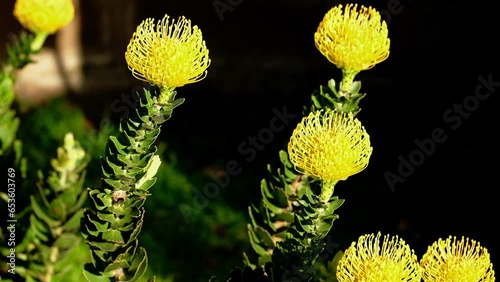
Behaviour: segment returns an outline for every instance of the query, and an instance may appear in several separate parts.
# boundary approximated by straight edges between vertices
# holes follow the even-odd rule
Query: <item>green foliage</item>
[[[156,154],[157,148],[154,144],[160,132],[161,124],[169,119],[174,108],[182,103],[183,99],[169,101],[165,104],[157,103],[157,98],[160,93],[157,87],[150,90],[146,89],[140,95],[140,105],[130,117],[120,121],[119,136],[113,135],[109,138],[105,154],[101,163],[103,176],[101,187],[89,188],[90,208],[86,210],[82,222],[82,233],[90,247],[92,251],[92,263],[86,265],[85,276],[90,281],[103,281],[102,277],[107,277],[121,281],[142,281],[142,277],[146,271],[148,262],[145,248],[139,247],[137,238],[142,228],[144,217],[144,205],[146,198],[150,195],[149,190],[156,182],[155,175],[161,163],[160,158]]]
[[[315,277],[316,273],[315,264],[319,255],[323,250],[322,240],[327,236],[338,216],[335,212],[345,201],[335,196],[331,198],[328,202],[321,201],[319,196],[311,189],[307,189],[305,194],[299,201],[301,208],[295,214],[295,225],[290,230],[288,234],[289,238],[282,242],[278,243],[276,251],[273,253],[272,264],[279,266],[274,272],[277,277],[292,276],[298,276],[304,281],[312,281]]]
[[[225,197],[218,197],[211,200],[209,205],[201,212],[192,214],[190,224],[186,223],[179,209],[179,203],[191,204],[193,199],[193,187],[200,187],[213,180],[185,167],[186,163],[198,160],[187,152],[178,152],[175,147],[166,147],[166,143],[160,140],[157,154],[163,159],[157,173],[157,181],[152,190],[155,197],[149,197],[144,206],[146,211],[144,218],[145,223],[138,237],[141,243],[148,251],[149,264],[146,277],[155,276],[157,282],[190,281],[206,281],[213,273],[222,276],[227,274],[231,267],[241,262],[240,254],[249,246],[245,230],[246,220],[245,211],[233,206]],[[98,131],[89,126],[89,122],[82,108],[70,102],[68,97],[60,97],[22,116],[23,124],[18,134],[29,147],[24,157],[30,160],[29,165],[33,169],[35,163],[47,172],[51,167],[46,157],[48,152],[58,150],[54,144],[61,140],[65,130],[71,130],[91,159],[86,169],[85,187],[99,179],[101,175],[99,161],[104,152],[108,137],[116,131],[110,123]],[[90,250],[86,243],[78,243],[73,252],[78,255],[69,257],[65,261],[67,265],[72,265],[72,260],[77,266],[82,266],[82,261],[78,260],[78,256],[89,261]],[[19,190],[18,197],[28,196],[26,204],[19,203],[18,207],[28,207],[24,212],[30,215],[29,196],[37,192],[34,180],[26,179],[23,183],[23,188]],[[22,214],[18,214],[19,228],[16,232],[19,239],[23,237],[22,226],[29,226],[29,218],[21,225]],[[39,143],[30,135],[40,136]],[[197,270],[193,272],[193,265],[197,265]],[[30,126],[30,132],[24,125]],[[66,281],[80,281],[70,279]]]
[[[270,259],[264,266],[256,268],[248,264],[243,268],[237,268],[233,269],[225,281],[318,281],[318,268],[324,276],[326,270],[335,269],[337,260],[333,260],[329,262],[317,262],[319,256],[324,249],[323,239],[329,234],[334,222],[339,217],[334,212],[342,205],[343,201],[337,197],[333,197],[327,202],[321,201],[317,191],[318,187],[317,182],[311,182],[309,189],[305,189],[305,192],[297,201],[299,205],[294,211],[294,224],[289,227],[285,234],[286,238],[276,243]]]
[[[225,281],[311,281],[319,279],[319,275],[335,268],[337,260],[326,262],[317,260],[324,247],[322,241],[328,234],[338,216],[334,213],[342,204],[344,200],[335,197],[325,200],[320,197],[324,183],[317,179],[310,178],[297,172],[290,162],[286,151],[280,151],[280,163],[278,168],[272,168],[268,164],[268,176],[261,181],[261,192],[262,198],[258,205],[249,206],[250,223],[248,227],[249,240],[252,247],[252,252],[244,254],[245,267],[233,269]],[[358,81],[353,82],[350,91],[346,92],[338,90],[334,79],[330,79],[326,88],[322,86],[311,95],[311,104],[304,108],[303,114],[307,115],[311,112],[327,108],[335,109],[340,112],[351,112],[355,115],[361,110],[358,105],[360,101],[365,95],[358,93],[362,84]]]
[[[318,282],[338,282],[338,281],[335,274],[337,269],[338,261],[342,258],[343,254],[343,251],[338,251],[332,260],[318,261],[316,264],[317,273],[316,271],[315,277]]]
[[[6,62],[0,65],[1,69],[0,70],[0,156],[7,155],[10,151],[14,142],[19,127],[20,121],[17,115],[17,111],[11,107],[15,100],[14,86],[15,80],[15,71],[21,69],[32,62],[31,55],[35,54],[37,51],[32,50],[31,45],[34,39],[34,35],[22,31],[19,35],[12,35],[6,47],[8,57]]]
[[[310,112],[315,111],[320,109],[329,108],[335,109],[339,112],[351,112],[355,115],[361,111],[359,104],[360,100],[367,95],[363,93],[359,93],[361,86],[361,81],[355,81],[352,83],[350,91],[348,93],[339,90],[334,79],[330,79],[328,82],[327,87],[321,85],[319,89],[314,91],[311,97],[311,103],[310,107],[304,109],[304,114],[306,115]]]
[[[7,61],[9,65],[16,69],[21,69],[28,64],[33,62],[31,56],[40,50],[32,50],[32,44],[36,35],[22,31],[19,36],[13,35],[11,38],[11,42],[7,46],[7,53],[8,57]]]
[[[17,133],[19,127],[20,121],[15,110],[11,108],[11,106],[15,98],[15,95],[13,91],[14,82],[14,78],[9,74],[4,72],[0,72],[0,156],[6,155],[10,152]]]
[[[72,134],[67,134],[64,140],[64,145],[57,150],[57,157],[51,160],[52,169],[46,179],[43,172],[39,170],[38,193],[30,196],[30,206],[32,211],[29,218],[30,226],[22,241],[15,246],[18,259],[15,271],[27,281],[76,281],[82,279],[83,264],[89,259],[88,248],[83,249],[83,239],[78,231],[83,209],[87,196],[83,183],[85,176],[85,171],[89,158],[78,142],[74,140]],[[72,261],[74,265],[67,264]]]
[[[301,197],[307,187],[307,183],[303,182],[301,175],[296,173],[288,158],[288,153],[282,150],[279,153],[280,160],[279,167],[273,168],[269,163],[267,177],[261,180],[261,191],[262,199],[257,205],[253,204],[248,208],[251,222],[248,226],[248,234],[253,252],[244,255],[245,260],[245,264],[253,269],[264,266],[270,260],[277,243],[286,239],[286,234],[288,230],[294,223],[294,210],[297,205],[297,199]]]

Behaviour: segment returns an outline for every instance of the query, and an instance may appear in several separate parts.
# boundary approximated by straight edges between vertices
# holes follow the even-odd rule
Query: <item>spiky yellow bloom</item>
[[[288,145],[288,151],[290,160],[300,172],[312,176],[317,177],[324,181],[333,181],[344,180],[348,177],[362,171],[367,165],[372,152],[372,148],[370,144],[369,136],[359,120],[355,118],[352,113],[340,113],[330,109],[312,112],[307,116],[298,124],[293,133]]]
[[[152,18],[145,19],[138,27],[128,45],[125,55],[126,61],[130,70],[135,77],[140,80],[149,82],[165,88],[172,89],[202,80],[206,77],[208,65],[210,65],[209,52],[203,39],[201,30],[196,25],[192,26],[191,21],[182,16],[176,21],[165,15],[163,19],[156,24]]]
[[[416,281],[420,282],[421,276],[421,270],[419,266],[418,260],[414,252],[406,242],[397,236],[384,235],[382,242],[380,231],[377,235],[371,234],[360,236],[357,242],[353,242],[349,248],[344,253],[337,266],[336,277],[339,282],[387,282]]]
[[[420,263],[423,270],[422,277],[423,281],[435,282],[493,282],[495,279],[493,267],[490,261],[490,256],[486,248],[482,247],[479,242],[462,237],[459,241],[455,237],[449,236],[446,240],[440,239],[432,244],[427,251],[422,257]]]
[[[17,20],[27,29],[34,33],[43,33],[52,34],[69,23],[74,17],[74,6],[72,0],[16,0],[13,13]]]
[[[358,11],[358,4],[347,4],[344,10],[342,5],[335,6],[326,13],[323,19],[320,23],[314,35],[315,45],[320,52],[331,62],[341,69],[359,72],[360,71],[369,69],[386,59],[389,55],[390,40],[388,37],[388,31],[386,22],[381,20],[381,16],[378,11],[371,7],[367,7],[361,6]]]

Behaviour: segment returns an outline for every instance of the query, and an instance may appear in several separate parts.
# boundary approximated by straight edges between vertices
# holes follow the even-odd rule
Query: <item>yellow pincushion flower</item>
[[[325,14],[314,35],[315,45],[320,52],[331,62],[341,69],[358,72],[364,70],[370,69],[375,65],[385,60],[389,54],[390,40],[388,36],[387,24],[381,20],[381,16],[374,8],[361,6],[359,10],[357,4],[347,4],[343,10],[341,5],[335,6]]]
[[[432,244],[422,258],[420,263],[423,270],[422,277],[423,281],[435,282],[493,282],[495,279],[493,267],[490,261],[490,256],[486,248],[482,247],[477,241],[462,237],[459,242],[455,237],[450,236],[445,240],[440,239]]]
[[[421,270],[419,266],[418,260],[414,252],[406,242],[397,236],[384,235],[382,242],[380,232],[376,235],[372,234],[363,235],[346,250],[337,265],[336,277],[339,282],[391,282],[412,281],[421,282]]]
[[[149,18],[143,21],[138,27],[127,47],[125,57],[129,68],[137,79],[148,82],[167,89],[172,89],[202,80],[206,77],[208,65],[210,65],[209,52],[203,39],[201,30],[196,25],[192,26],[191,21],[181,16],[178,21],[172,20],[166,14],[162,20],[155,24],[153,19]]]
[[[69,23],[74,17],[74,6],[72,0],[16,0],[13,14],[24,27],[34,33],[43,33],[52,34]]]
[[[352,113],[340,113],[330,109],[312,112],[307,116],[303,118],[294,131],[288,145],[288,151],[290,160],[300,172],[312,176],[319,178],[324,181],[333,181],[344,180],[348,177],[362,171],[367,165],[372,152],[372,148],[370,144],[369,136],[359,120],[355,118]]]

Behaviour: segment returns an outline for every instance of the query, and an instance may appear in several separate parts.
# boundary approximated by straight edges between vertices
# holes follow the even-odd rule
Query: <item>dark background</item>
[[[472,99],[481,76],[500,82],[498,67],[498,25],[494,8],[478,1],[450,4],[438,2],[401,0],[399,13],[383,13],[390,26],[391,54],[387,60],[356,76],[363,83],[361,91],[368,94],[360,103],[362,110],[358,116],[370,135],[374,151],[368,167],[362,172],[337,185],[336,192],[347,201],[339,210],[340,220],[335,224],[331,235],[334,242],[337,231],[343,248],[362,234],[380,231],[402,236],[421,256],[432,242],[449,235],[466,236],[479,241],[490,251],[494,266],[500,262],[500,249],[497,238],[499,207],[496,195],[499,154],[495,113],[500,85],[469,114],[455,130],[450,127],[456,123],[442,118],[445,112]],[[242,164],[243,172],[234,178],[249,179],[242,184],[237,180],[223,191],[235,204],[245,210],[250,202],[259,200],[259,181],[265,174],[265,164],[277,158],[277,150],[284,148],[304,105],[308,104],[311,92],[332,78],[340,80],[340,71],[314,48],[313,34],[324,14],[334,5],[344,1],[259,1],[243,0],[219,18],[212,1],[136,1],[132,21],[135,26],[147,17],[162,18],[165,12],[173,17],[184,15],[201,28],[209,50],[212,62],[205,80],[178,89],[178,96],[187,98],[185,104],[176,110],[173,117],[163,128],[162,137],[185,158],[186,166],[197,172],[222,166],[233,158]],[[84,107],[93,121],[98,124],[103,112],[110,112],[109,104],[141,83],[129,76],[123,55],[132,30],[120,24],[120,8],[100,1],[84,1],[82,5],[82,36],[86,61],[85,69],[89,85],[95,85],[95,81],[120,80],[124,83],[111,89],[90,87],[74,96],[74,100]],[[283,109],[298,116],[284,131],[275,134],[273,141],[250,163],[238,151],[238,145],[268,126],[275,109]],[[419,149],[414,141],[432,138],[431,132],[440,127],[448,137],[401,181],[391,188],[386,179],[387,172],[397,174],[402,158],[407,159]],[[111,42],[100,40],[99,14],[107,9],[116,16]],[[95,64],[91,59],[100,52],[116,55],[107,64]],[[389,11],[389,1],[359,1],[383,11]],[[112,71],[126,76],[106,77]],[[2,30],[15,26],[7,23]]]

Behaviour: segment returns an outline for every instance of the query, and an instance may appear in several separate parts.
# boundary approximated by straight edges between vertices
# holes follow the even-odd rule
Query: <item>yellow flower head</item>
[[[154,20],[150,18],[143,21],[138,27],[127,47],[125,57],[129,68],[137,79],[149,82],[158,86],[171,89],[199,81],[205,78],[207,73],[207,69],[210,64],[209,52],[203,39],[201,30],[196,26],[191,26],[191,21],[182,16],[176,23],[165,14],[164,18],[155,25]]]
[[[421,272],[417,258],[414,252],[404,240],[394,236],[385,235],[382,242],[380,239],[381,235],[379,231],[378,235],[370,234],[364,235],[359,238],[357,242],[353,242],[349,248],[344,252],[343,256],[339,261],[337,267],[336,275],[339,282],[391,282],[412,281],[421,282]]]
[[[13,14],[24,27],[34,33],[38,33],[41,32],[51,34],[68,24],[74,18],[74,6],[72,0],[16,0]]]
[[[372,152],[372,148],[370,144],[369,136],[359,120],[353,117],[353,113],[340,113],[330,109],[311,112],[308,116],[303,118],[294,131],[288,145],[288,151],[290,159],[297,169],[302,173],[317,177],[325,181],[333,181],[344,180],[348,177],[362,171],[367,165]]]
[[[423,281],[450,282],[491,282],[496,281],[490,260],[490,256],[486,248],[480,246],[479,242],[462,237],[461,241],[457,241],[456,237],[449,236],[446,240],[440,239],[432,244],[422,258],[420,263],[423,270],[422,277]]]
[[[370,7],[367,8],[362,5],[358,12],[357,4],[346,4],[344,11],[341,5],[336,6],[327,12],[314,35],[315,45],[320,52],[331,62],[339,68],[344,70],[359,71],[366,70],[383,61],[388,57],[389,53],[390,40],[388,37],[388,30],[385,21],[381,21],[381,16],[376,10]]]

